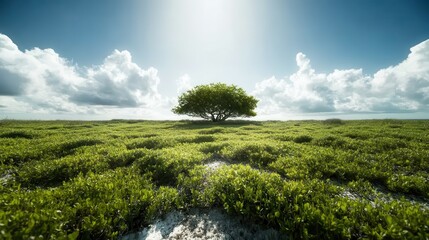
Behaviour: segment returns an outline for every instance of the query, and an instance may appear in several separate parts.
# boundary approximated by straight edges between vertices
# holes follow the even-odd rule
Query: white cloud
[[[282,79],[277,79],[274,76],[257,84],[254,93],[261,101],[260,103],[261,107],[269,107],[273,111],[277,111],[281,109],[286,109],[291,112],[312,112],[316,111],[323,112],[333,111],[331,95],[332,90],[326,87],[327,85],[327,76],[324,74],[318,74],[311,68],[310,61],[303,53],[297,53],[296,60],[299,70],[288,78]]]
[[[106,107],[140,107],[145,106],[156,107],[164,102],[158,92],[159,79],[157,70],[153,67],[146,70],[142,69],[132,61],[131,54],[127,51],[115,51],[105,59],[102,65],[94,66],[88,68],[80,67],[61,57],[52,49],[43,49],[35,48],[31,50],[20,51],[8,36],[0,34],[0,94],[4,108],[17,109],[30,113],[59,113],[63,112],[80,113],[102,113]]]
[[[131,52],[114,50],[100,65],[81,67],[62,57],[52,49],[34,49],[21,51],[8,36],[0,34],[0,114],[10,113],[45,114],[73,114],[83,116],[97,114],[103,118],[125,118],[142,117],[148,119],[172,119],[176,117],[169,111],[177,102],[177,97],[161,96],[158,91],[160,80],[156,68],[143,69],[133,62]],[[410,53],[406,59],[399,64],[379,70],[373,75],[365,75],[362,69],[335,70],[330,73],[318,73],[311,65],[310,59],[302,53],[296,54],[297,71],[291,75],[282,79],[272,77],[257,83],[252,94],[260,100],[257,111],[259,115],[267,119],[274,114],[287,113],[327,113],[408,112],[429,112],[429,39],[409,49]],[[186,74],[176,80],[178,95],[192,88],[191,78]]]
[[[257,111],[261,114],[272,114],[280,111],[287,112],[368,112],[404,112],[427,111],[429,107],[429,39],[411,48],[411,52],[405,60],[397,65],[380,70],[372,76],[364,75],[362,69],[335,70],[328,74],[318,73],[311,67],[309,59],[302,53],[297,53],[296,60],[298,71],[290,76],[282,79],[272,77],[257,83],[253,93],[261,100]]]
[[[180,95],[185,92],[191,89],[192,87],[191,83],[191,79],[189,75],[187,74],[184,75],[180,77],[180,78],[176,80],[177,88],[177,94]]]
[[[395,110],[414,110],[427,109],[429,105],[429,40],[427,40],[411,48],[411,52],[405,60],[399,64],[395,66],[380,70],[374,76],[371,87],[371,93],[389,101],[378,101],[376,105],[388,105]]]
[[[74,92],[70,94],[71,101],[81,104],[114,106],[127,107],[135,107],[143,105],[152,105],[156,103],[160,97],[157,90],[159,82],[158,71],[154,68],[150,68],[146,70],[141,69],[138,65],[132,62],[131,54],[127,51],[121,51],[115,50],[112,54],[105,59],[103,65],[88,68],[85,74],[86,80],[76,88]]]
[[[24,68],[19,67],[20,64],[25,65],[33,59],[26,58],[25,54],[18,50],[18,47],[7,36],[0,34],[0,95],[11,96],[19,95],[24,92],[25,85],[31,80],[26,76],[30,73]]]

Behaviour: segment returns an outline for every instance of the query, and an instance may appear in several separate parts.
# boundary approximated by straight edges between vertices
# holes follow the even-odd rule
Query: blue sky
[[[368,0],[351,1],[325,0],[315,1],[243,0],[93,1],[4,1],[0,2],[0,31],[3,39],[0,50],[0,118],[67,119],[139,118],[158,119],[170,119],[177,118],[169,112],[179,94],[193,86],[213,82],[224,82],[240,86],[261,100],[258,110],[259,119],[322,118],[336,116],[347,118],[428,118],[429,100],[429,43],[424,41],[429,40],[429,1],[395,0],[384,1]]]

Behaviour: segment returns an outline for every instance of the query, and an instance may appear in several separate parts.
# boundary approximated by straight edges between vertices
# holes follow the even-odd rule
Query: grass
[[[248,121],[228,121],[218,124],[199,121],[130,121],[122,120],[91,122],[71,121],[0,121],[0,239],[60,239],[113,239],[147,225],[154,219],[175,209],[220,207],[230,214],[244,216],[251,221],[275,228],[295,238],[324,239],[377,238],[408,239],[426,239],[429,235],[429,120],[376,120],[344,121],[337,118],[323,121],[252,122]],[[207,169],[204,165],[215,160],[229,162],[215,170]]]

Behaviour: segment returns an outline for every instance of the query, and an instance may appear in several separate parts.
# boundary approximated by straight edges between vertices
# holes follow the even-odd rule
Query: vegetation
[[[224,121],[229,118],[244,117],[249,117],[256,116],[256,112],[254,112],[258,101],[253,97],[247,95],[243,89],[233,85],[228,85],[221,83],[215,83],[217,84],[201,85],[197,86],[183,94],[179,98],[179,104],[172,111],[177,114],[185,114],[194,117],[198,117],[215,122]]]
[[[174,209],[187,209],[193,207],[207,208],[220,207],[230,214],[243,216],[250,221],[276,228],[294,238],[325,239],[427,239],[429,235],[429,121],[408,120],[346,121],[336,119],[327,121],[260,122],[232,121],[214,124],[210,122],[188,122],[115,121],[97,122],[63,121],[0,121],[0,239],[114,239],[147,225],[156,218]],[[213,170],[205,165],[219,160],[226,164]]]

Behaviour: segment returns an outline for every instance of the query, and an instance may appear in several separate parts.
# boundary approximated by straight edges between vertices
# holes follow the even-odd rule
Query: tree
[[[200,117],[204,119],[211,120],[214,122],[224,121],[228,118],[241,117],[249,117],[256,116],[256,112],[253,111],[256,107],[258,100],[251,96],[247,95],[243,89],[233,85],[227,85],[223,83],[214,83],[207,85],[199,85],[181,95],[178,100],[179,102],[178,106],[175,107],[171,110],[176,114],[183,114],[195,117]]]

